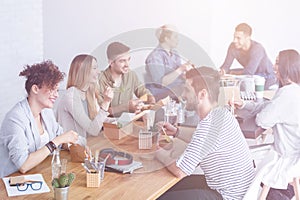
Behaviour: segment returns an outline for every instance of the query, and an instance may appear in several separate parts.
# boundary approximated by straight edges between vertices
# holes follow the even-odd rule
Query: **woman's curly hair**
[[[31,65],[25,65],[24,70],[20,72],[19,76],[23,76],[26,77],[25,88],[28,94],[29,94],[32,86],[37,85],[41,89],[44,85],[45,86],[50,89],[54,89],[55,85],[64,79],[65,74],[59,70],[57,66],[50,60],[48,60],[40,63],[34,64],[30,66]]]

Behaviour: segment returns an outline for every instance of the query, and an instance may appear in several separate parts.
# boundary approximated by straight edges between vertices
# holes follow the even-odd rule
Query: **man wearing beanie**
[[[109,67],[102,72],[99,77],[100,93],[101,97],[107,86],[114,88],[114,97],[111,103],[109,110],[110,114],[116,117],[120,116],[124,112],[133,112],[138,113],[141,109],[142,101],[138,98],[142,97],[147,96],[146,103],[155,103],[155,99],[148,89],[140,82],[135,72],[130,70],[129,65],[130,58],[129,47],[119,42],[114,42],[109,44],[107,48],[107,56],[109,64]],[[104,99],[100,98],[100,103]],[[137,97],[138,99],[133,98]]]

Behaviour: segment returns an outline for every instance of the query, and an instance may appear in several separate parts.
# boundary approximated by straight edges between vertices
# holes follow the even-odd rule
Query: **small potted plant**
[[[54,198],[57,200],[67,200],[68,198],[68,193],[70,185],[72,184],[75,178],[75,174],[71,172],[67,174],[63,173],[57,178],[55,178],[52,180],[52,184],[54,191]]]

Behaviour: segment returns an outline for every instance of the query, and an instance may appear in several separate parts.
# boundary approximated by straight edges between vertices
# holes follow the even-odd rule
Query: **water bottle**
[[[177,110],[178,114],[177,112],[178,118],[178,123],[179,125],[185,122],[185,102],[180,102],[180,104],[178,106],[178,112]]]
[[[54,178],[58,178],[60,176],[61,168],[60,154],[59,149],[55,149],[57,150],[54,150],[51,164],[52,168],[52,181]]]

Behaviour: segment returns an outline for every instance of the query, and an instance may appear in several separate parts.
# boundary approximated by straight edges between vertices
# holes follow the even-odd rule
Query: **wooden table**
[[[112,147],[119,150],[132,152],[135,160],[142,162],[144,167],[133,172],[133,174],[123,174],[111,172],[105,172],[105,177],[99,188],[86,188],[86,175],[84,170],[80,163],[74,163],[70,161],[70,155],[68,151],[61,151],[61,159],[65,158],[69,160],[67,167],[67,172],[73,172],[76,174],[76,178],[73,184],[71,185],[69,193],[69,199],[81,199],[79,200],[88,199],[122,199],[126,200],[131,199],[131,200],[138,199],[155,199],[157,198],[180,180],[181,179],[176,178],[154,158],[155,147],[149,150],[138,150],[138,140],[133,136],[127,136],[120,140],[109,140],[101,134],[100,136],[94,137],[89,137],[87,141],[89,146],[93,152],[97,149],[102,149],[108,147]],[[54,195],[51,183],[51,156],[47,157],[41,164],[29,171],[27,174],[32,174],[41,173],[45,180],[51,191],[47,193],[14,197],[8,198],[11,199],[53,199]],[[0,200],[8,199],[6,190],[3,181],[0,181]],[[20,175],[20,173],[14,173],[12,176]]]

